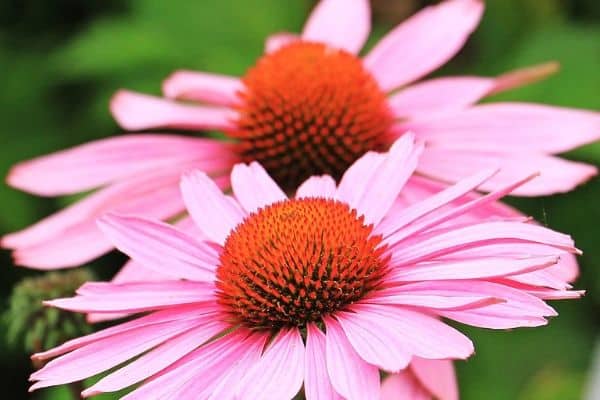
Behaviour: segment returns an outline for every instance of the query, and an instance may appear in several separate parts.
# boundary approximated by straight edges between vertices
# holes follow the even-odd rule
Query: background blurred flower
[[[27,192],[49,196],[63,195],[101,188],[80,202],[21,231],[4,236],[1,245],[14,250],[15,263],[42,269],[78,266],[112,249],[94,225],[94,219],[108,211],[133,212],[161,219],[173,218],[184,210],[175,188],[180,173],[196,167],[219,179],[220,187],[227,187],[227,172],[236,161],[259,161],[284,188],[294,187],[311,175],[325,173],[338,179],[350,164],[367,151],[387,149],[393,140],[409,130],[428,142],[417,172],[448,183],[467,176],[474,169],[502,166],[501,171],[480,188],[490,191],[508,183],[524,172],[542,171],[541,178],[516,190],[513,194],[536,195],[567,191],[596,174],[595,167],[550,156],[600,138],[600,114],[531,104],[509,103],[470,106],[488,95],[527,83],[546,73],[545,69],[516,72],[496,78],[462,77],[440,78],[411,84],[444,64],[459,51],[480,20],[484,4],[477,0],[448,0],[435,7],[426,8],[392,30],[361,59],[357,58],[371,30],[369,1],[322,0],[311,13],[300,36],[286,33],[268,37],[264,56],[241,78],[179,70],[164,82],[163,91],[167,99],[121,91],[111,101],[111,112],[122,127],[129,130],[168,128],[194,130],[221,130],[235,142],[167,135],[130,135],[105,140],[15,165],[7,179],[8,183]],[[179,103],[174,99],[204,103],[195,105]]]

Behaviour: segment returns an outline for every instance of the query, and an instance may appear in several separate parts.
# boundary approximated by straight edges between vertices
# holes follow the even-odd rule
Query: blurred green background
[[[202,1],[114,0],[56,0],[48,2],[29,0],[3,0],[0,4],[0,174],[4,175],[14,162],[120,132],[106,109],[111,94],[121,87],[159,94],[161,80],[174,69],[186,68],[241,75],[262,52],[265,36],[276,31],[299,31],[314,1],[308,0],[206,0]],[[596,179],[570,194],[538,199],[509,199],[513,204],[553,228],[573,234],[585,254],[580,258],[582,271],[577,287],[588,289],[585,299],[555,305],[561,315],[546,327],[506,332],[464,328],[476,343],[477,355],[458,365],[462,399],[579,399],[582,395],[595,341],[600,335],[600,247],[597,242],[600,231],[600,179]],[[596,0],[489,0],[483,22],[459,56],[436,74],[499,74],[506,70],[552,60],[561,62],[561,73],[541,83],[504,94],[493,99],[528,101],[600,110],[600,3]],[[16,230],[64,206],[70,199],[40,199],[0,186],[0,233]],[[26,398],[27,378],[33,367],[22,347],[7,344],[4,326],[0,332],[1,376],[4,398]],[[370,44],[417,9],[433,2],[412,0],[373,0],[374,30]],[[3,250],[0,254],[0,313],[6,310],[11,289],[22,278],[40,273],[12,266],[9,253]],[[110,278],[124,260],[120,254],[110,254],[92,263],[91,267],[100,278]],[[567,156],[600,165],[600,143],[573,152]],[[36,392],[31,398],[48,399],[69,399],[71,395],[65,387]]]

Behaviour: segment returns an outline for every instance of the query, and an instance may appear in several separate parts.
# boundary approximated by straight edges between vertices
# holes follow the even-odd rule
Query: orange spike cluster
[[[230,135],[240,140],[239,151],[244,162],[259,161],[280,184],[287,188],[294,188],[311,175],[329,174],[337,179],[358,158],[370,150],[385,150],[391,141],[389,130],[393,121],[385,96],[372,76],[357,57],[343,50],[330,48],[323,44],[298,41],[262,57],[243,79],[245,88],[240,94],[242,101],[239,110],[238,130]]]
[[[318,321],[324,316],[349,305],[380,285],[387,270],[387,259],[383,255],[384,249],[380,236],[371,236],[372,226],[365,226],[363,217],[357,218],[356,211],[337,201],[318,198],[306,198],[275,203],[251,215],[232,232],[225,243],[217,273],[218,300],[236,323],[240,323],[252,328],[279,328],[285,326],[302,326],[311,321]]]

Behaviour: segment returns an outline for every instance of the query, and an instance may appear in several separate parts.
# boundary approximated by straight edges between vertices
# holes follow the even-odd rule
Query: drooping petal
[[[104,282],[93,282],[85,284],[77,290],[78,295],[74,297],[50,300],[44,302],[44,304],[72,311],[83,312],[108,312],[129,313],[149,311],[177,305],[183,305],[195,303],[209,303],[215,301],[215,288],[213,284],[188,281],[162,281],[160,282],[147,282],[116,284]]]
[[[365,65],[373,74],[383,90],[388,91],[416,80],[435,70],[449,60],[462,48],[468,37],[477,25],[483,12],[483,2],[478,0],[448,0],[438,5],[425,8],[401,24],[384,37],[369,53],[365,58]]]
[[[459,310],[435,310],[436,314],[475,326],[499,329],[512,328],[522,326],[538,326],[546,323],[545,317],[557,315],[555,311],[543,301],[535,296],[529,294],[523,290],[514,288],[503,284],[491,282],[469,280],[471,281],[434,281],[406,284],[403,289],[408,293],[414,290],[420,293],[427,293],[450,297],[456,296],[483,295],[492,296],[504,300],[504,302],[473,309]]]
[[[422,261],[431,260],[440,256],[458,251],[493,243],[521,243],[525,242],[542,244],[556,248],[555,253],[546,255],[559,255],[563,252],[575,252],[574,243],[569,236],[537,225],[517,222],[498,221],[478,223],[452,229],[442,230],[423,235],[418,235],[403,242],[402,250],[394,253],[392,257],[392,262],[395,266],[412,264]]]
[[[464,359],[470,356],[474,351],[473,344],[466,336],[448,325],[427,314],[402,307],[382,305],[361,304],[357,303],[349,308],[357,314],[353,317],[360,326],[376,326],[388,332],[389,336],[394,336],[399,344],[403,342],[403,349],[410,354],[424,358],[433,359]]]
[[[482,185],[480,189],[486,191],[492,191],[509,184],[526,174],[540,173],[539,177],[516,189],[512,195],[531,196],[547,195],[569,191],[597,174],[597,168],[588,164],[570,161],[553,156],[526,152],[504,152],[454,149],[430,146],[425,149],[419,163],[418,172],[446,182],[456,182],[471,174],[473,170],[502,167],[500,172]]]
[[[350,343],[363,360],[384,370],[390,372],[397,372],[407,367],[411,359],[412,355],[403,339],[394,332],[378,323],[370,320],[365,324],[365,320],[361,320],[359,315],[343,312],[337,312],[336,317]]]
[[[356,0],[349,2],[345,0],[321,0],[312,12],[305,25],[302,34],[302,39],[308,41],[322,42],[335,47],[343,49],[352,53],[358,53],[366,41],[371,29],[370,14],[370,8],[368,0]]]
[[[105,234],[118,249],[148,268],[175,278],[183,278],[198,281],[212,282],[214,278],[214,272],[219,262],[217,250],[206,242],[199,241],[174,227],[168,224],[138,217],[107,214],[98,220],[99,226]]]
[[[196,161],[202,169],[208,172],[223,170],[235,163],[235,157],[230,145],[212,139],[192,138],[175,135],[141,134],[137,135],[126,135],[95,141],[17,164],[10,171],[7,178],[7,183],[15,188],[43,196],[53,196],[85,191],[157,168],[171,167],[175,164]]]
[[[205,307],[199,307],[193,305],[158,311],[153,313],[91,334],[74,339],[68,341],[59,346],[44,352],[34,354],[31,359],[38,360],[45,360],[65,353],[103,339],[123,333],[127,335],[131,330],[143,327],[150,327],[177,320],[186,321],[191,321],[200,318],[204,315],[211,314],[211,318],[214,318],[215,308]]]
[[[495,202],[512,192],[517,188],[525,184],[539,175],[535,174],[514,181],[513,183],[487,194],[487,195],[479,197],[460,205],[455,205],[433,215],[421,219],[406,227],[386,236],[386,241],[393,242],[397,242],[420,233],[425,232],[429,229],[433,229],[438,228],[447,222],[452,222],[457,223],[460,217],[487,205]]]
[[[309,178],[299,186],[296,192],[296,198],[313,197],[335,198],[336,190],[336,182],[330,175],[323,175],[321,176],[313,176]]]
[[[324,333],[313,323],[309,323],[307,327],[304,383],[305,395],[307,400],[341,400],[339,394],[333,389],[327,372],[326,355],[326,339]]]
[[[239,101],[237,94],[243,87],[241,81],[237,78],[224,75],[202,72],[180,70],[170,75],[163,83],[162,89],[165,97],[172,99],[178,99],[205,102],[210,104],[228,106],[235,106]]]
[[[465,150],[483,150],[495,152],[509,151],[520,152],[560,153],[600,139],[600,113],[595,112],[536,104],[520,103],[492,103],[477,106],[438,116],[427,117],[402,124],[403,129],[414,131],[432,146]]]
[[[269,338],[267,333],[255,333],[248,338],[244,344],[244,350],[245,354],[232,362],[232,365],[227,374],[222,375],[219,379],[214,388],[211,388],[211,393],[207,400],[235,400],[236,396],[237,388],[246,372],[256,365],[259,361],[263,351],[265,343]]]
[[[91,387],[85,390],[82,394],[85,397],[96,395],[101,393],[112,392],[128,387],[161,371],[176,361],[180,359],[204,343],[209,339],[223,331],[227,328],[226,324],[218,320],[212,320],[195,327],[179,335],[172,338],[128,364],[122,368],[106,376]]]
[[[234,195],[247,213],[252,213],[257,211],[258,209],[276,202],[288,199],[283,191],[258,162],[253,162],[248,165],[244,164],[238,164],[234,166],[231,175],[231,183]]]
[[[299,330],[294,328],[289,330],[280,332],[269,346],[259,361],[245,375],[238,388],[239,399],[286,400],[293,398],[301,389],[304,376],[304,356],[305,350]]]
[[[132,329],[124,333],[98,340],[47,363],[42,369],[32,374],[30,379],[40,381],[36,384],[35,388],[81,380],[113,367],[138,355],[188,330],[197,324],[201,324],[204,319],[198,319],[194,321],[177,320],[160,324]]]
[[[452,361],[448,360],[429,360],[416,357],[411,362],[410,368],[422,386],[427,389],[430,393],[440,400],[459,400],[457,379]]]
[[[186,174],[182,177],[180,186],[182,195],[187,209],[199,229],[211,239],[217,243],[222,245],[233,228],[243,220],[245,214],[241,207],[234,199],[223,194],[220,188],[204,173],[200,171],[193,171]]]
[[[401,210],[397,213],[393,213],[393,218],[388,218],[376,227],[376,233],[380,233],[388,237],[402,228],[427,215],[465,196],[478,187],[499,171],[491,169],[486,169],[461,180],[453,185],[445,187],[435,187],[440,190],[434,193],[427,189],[415,195],[412,192],[421,191],[422,186],[420,181],[417,183],[418,187],[414,188],[408,195],[413,195],[403,202]]]
[[[110,282],[115,283],[142,282],[167,280],[172,279],[172,275],[165,271],[158,272],[157,270],[149,268],[135,261],[130,259],[115,275]],[[180,230],[194,237],[196,240],[203,241],[208,239],[195,225],[190,217],[186,216],[173,224]],[[88,323],[95,323],[123,318],[129,314],[109,313],[89,313],[86,318]]]
[[[131,259],[124,264],[110,282],[114,283],[141,282],[152,281],[159,281],[173,279],[166,271],[164,273],[160,273],[153,269],[148,268]],[[116,313],[91,313],[86,316],[87,322],[93,324],[101,322],[123,318],[129,315],[128,314]]]
[[[463,260],[434,262],[405,268],[396,268],[391,271],[389,277],[390,281],[401,282],[414,282],[436,280],[486,279],[521,274],[545,268],[558,262],[558,256],[541,256],[537,257],[516,258],[506,257],[489,257],[467,258]]]
[[[95,192],[84,199],[56,213],[21,231],[7,235],[2,238],[2,246],[15,249],[14,256],[18,264],[44,269],[51,269],[78,266],[110,250],[111,245],[96,226],[95,219],[107,212],[115,212],[125,214],[142,214],[151,218],[164,219],[172,217],[185,209],[177,185],[180,174],[187,169],[190,165],[180,165],[166,170],[155,170]],[[219,179],[221,185],[227,182]]]
[[[244,359],[247,353],[254,353],[262,348],[264,334],[250,334],[246,329],[238,329],[233,332],[222,336],[206,345],[200,347],[164,370],[152,377],[141,386],[123,398],[127,400],[138,400],[168,398],[208,398],[212,389],[216,386],[218,377],[225,375],[230,369],[235,367],[237,361]]]
[[[214,389],[218,388],[221,379],[226,378],[232,373],[239,373],[240,365],[248,367],[256,365],[260,356],[267,335],[263,332],[252,333],[246,329],[243,328],[235,330],[234,335],[239,337],[236,339],[232,339],[230,343],[231,348],[223,349],[221,353],[216,352],[210,357],[204,360],[199,361],[201,366],[198,368],[196,363],[187,365],[194,373],[189,380],[172,392],[172,398],[181,399],[190,399],[194,398],[207,399],[214,394]],[[240,383],[234,381],[233,386]],[[225,397],[216,397],[220,399]],[[246,369],[242,374],[248,370]]]
[[[464,296],[458,295],[452,297],[448,297],[424,291],[424,293],[414,290],[407,293],[403,291],[403,287],[393,287],[376,292],[377,293],[362,300],[365,304],[375,304],[394,305],[434,310],[449,310],[454,311],[479,308],[503,302],[505,300],[481,294],[483,295],[468,295]]]
[[[111,99],[110,110],[117,123],[125,130],[140,130],[156,128],[166,128],[200,130],[218,129],[223,130],[230,130],[235,128],[236,113],[229,108],[179,104],[177,102],[148,95],[121,90]]]
[[[265,42],[265,53],[267,54],[276,51],[282,47],[296,41],[301,39],[299,35],[287,32],[281,32],[279,33],[273,34],[268,37]]]
[[[378,399],[380,394],[380,381],[378,369],[374,366],[367,363],[358,355],[349,341],[338,321],[331,317],[327,317],[324,319],[326,326],[326,358],[328,374],[332,385],[335,391],[344,398],[348,400]]]
[[[446,77],[427,80],[410,86],[396,93],[389,97],[389,104],[396,118],[417,118],[421,116],[428,116],[453,112],[474,104],[487,95],[494,88],[494,79],[479,77],[462,76],[457,77]]]

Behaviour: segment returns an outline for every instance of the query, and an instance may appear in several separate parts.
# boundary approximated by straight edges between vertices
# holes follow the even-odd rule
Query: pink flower
[[[502,170],[479,188],[485,191],[495,190],[523,174],[541,170],[541,177],[514,190],[516,195],[541,195],[570,190],[596,173],[595,167],[552,156],[598,139],[600,132],[600,116],[593,112],[523,103],[475,104],[485,96],[539,79],[554,70],[552,64],[489,78],[469,76],[438,78],[416,82],[455,56],[477,25],[484,10],[481,0],[451,0],[426,8],[391,31],[361,59],[357,56],[370,32],[370,10],[367,1],[322,0],[310,15],[301,35],[277,34],[267,39],[265,55],[241,78],[191,71],[177,71],[163,83],[164,98],[121,91],[112,99],[111,110],[118,123],[126,130],[173,128],[194,131],[221,130],[231,141],[166,134],[130,134],[91,143],[19,164],[11,170],[7,182],[15,187],[41,196],[57,196],[99,189],[77,203],[21,231],[3,237],[2,246],[13,249],[16,264],[45,269],[78,266],[113,248],[97,229],[93,220],[107,211],[142,214],[152,218],[169,219],[184,211],[176,189],[181,172],[199,167],[217,180],[219,187],[228,187],[228,175],[234,163],[259,161],[284,189],[291,189],[311,175],[328,174],[338,179],[351,163],[370,150],[386,151],[394,140],[409,130],[428,143],[416,171],[421,175],[403,193],[411,199],[431,186],[423,176],[443,182],[456,182],[477,169],[501,166]]]
[[[233,196],[225,195],[206,174],[198,171],[185,174],[180,187],[189,214],[206,239],[199,239],[167,224],[139,217],[110,214],[100,219],[99,226],[116,247],[144,266],[172,277],[170,281],[122,283],[87,283],[79,289],[76,297],[50,301],[46,304],[77,312],[116,313],[148,313],[141,317],[69,342],[33,357],[40,360],[60,356],[32,375],[33,389],[80,380],[121,365],[84,392],[85,396],[114,391],[142,382],[126,399],[170,398],[259,399],[292,399],[303,386],[307,399],[378,399],[381,391],[379,371],[400,372],[416,357],[431,360],[465,359],[473,353],[473,343],[465,336],[440,320],[446,318],[471,325],[495,329],[545,325],[556,312],[542,300],[581,296],[548,269],[563,254],[577,251],[570,237],[521,219],[500,219],[467,223],[456,218],[499,198],[533,178],[529,176],[460,207],[444,207],[487,181],[496,171],[486,169],[408,208],[396,209],[393,203],[416,167],[423,145],[414,145],[414,136],[408,133],[394,143],[388,154],[369,152],[350,167],[337,186],[331,176],[313,176],[301,185],[291,200],[258,163],[235,165],[231,175]],[[395,381],[424,369],[418,359],[411,370],[391,379]]]

